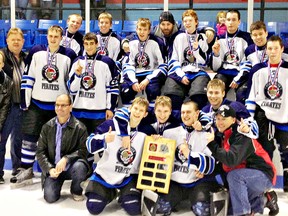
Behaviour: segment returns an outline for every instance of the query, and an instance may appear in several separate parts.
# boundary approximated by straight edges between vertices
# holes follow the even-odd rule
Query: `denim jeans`
[[[61,173],[58,177],[57,179],[49,177],[51,176],[46,177],[44,184],[44,198],[48,203],[52,203],[56,201],[60,198],[62,186],[65,180],[72,180],[70,190],[71,194],[82,195],[83,188],[80,185],[80,183],[86,180],[88,172],[88,168],[84,162],[78,160],[78,161],[74,162],[68,169],[68,170]]]
[[[1,135],[0,148],[0,176],[4,176],[4,171],[3,171],[5,160],[6,144],[9,137],[9,135],[11,135],[10,140],[11,144],[10,151],[12,163],[12,170],[16,170],[20,167],[21,163],[21,152],[22,140],[21,133],[22,119],[22,115],[23,111],[20,108],[19,104],[12,104],[6,120],[3,127]]]
[[[263,214],[264,204],[264,192],[265,192],[272,187],[272,182],[262,171],[254,169],[242,168],[244,169],[237,169],[230,171],[227,175],[227,179],[229,186],[229,193],[232,206],[233,215],[241,215],[250,214],[251,212]]]

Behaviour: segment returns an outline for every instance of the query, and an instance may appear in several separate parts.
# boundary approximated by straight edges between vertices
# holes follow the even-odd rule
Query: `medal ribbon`
[[[143,42],[142,42],[139,40],[138,48],[139,54],[138,60],[140,64],[139,64],[140,66],[142,58],[144,55],[146,46],[149,39],[149,35],[148,38]]]
[[[268,61],[268,70],[269,78],[268,76],[269,82],[273,85],[271,86],[275,86],[275,83],[277,83],[279,70],[282,63],[282,59],[280,62],[281,63],[279,63],[274,75],[274,77],[271,71],[270,63]]]
[[[85,71],[89,73],[92,73],[92,75],[95,67],[96,59],[98,55],[98,53],[97,53],[94,58],[92,64],[92,65],[88,62],[88,58],[86,54],[85,57]]]
[[[193,56],[193,43],[197,40],[198,36],[197,31],[196,34],[192,34],[190,35],[187,31],[186,29],[185,33],[186,33],[187,40],[189,47],[190,50]],[[195,40],[191,40],[194,38],[191,36],[195,35]]]
[[[50,69],[54,58],[55,58],[55,56],[57,53],[59,49],[59,47],[54,53],[50,53],[49,51],[49,47],[47,47],[47,61],[48,69]]]
[[[160,121],[157,121],[157,134],[163,134],[163,132],[167,124],[168,123],[164,123],[162,124],[158,122]]]
[[[262,51],[262,52],[259,56],[258,51],[261,52],[261,50],[258,50],[258,48],[255,44],[255,51],[257,55],[259,62],[260,63],[262,63],[264,60],[266,52],[266,48],[263,50]]]
[[[105,37],[100,36],[100,47],[101,53],[104,53],[105,52],[105,48],[107,48],[108,42],[110,38],[112,33],[110,33],[109,36],[105,36]]]
[[[71,43],[74,37],[74,36],[73,34],[71,38],[68,37],[68,29],[65,34],[65,39],[63,45],[65,47],[70,48],[71,47]]]
[[[239,29],[238,29],[234,36],[233,36],[230,41],[229,43],[228,37],[228,33],[227,31],[225,37],[226,41],[226,44],[230,54],[231,54],[231,51],[234,44],[234,40],[239,31]]]
[[[131,132],[130,139],[130,143],[132,146],[133,141],[136,136],[138,131],[137,132],[138,128],[136,128],[136,130]]]

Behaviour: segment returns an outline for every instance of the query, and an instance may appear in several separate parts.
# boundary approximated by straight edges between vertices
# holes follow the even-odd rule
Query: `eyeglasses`
[[[59,107],[64,108],[65,108],[71,105],[69,104],[55,104],[56,109],[57,108],[61,108]]]

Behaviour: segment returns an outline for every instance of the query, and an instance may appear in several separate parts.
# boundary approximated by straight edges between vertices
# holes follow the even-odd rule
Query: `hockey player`
[[[219,187],[215,180],[214,176],[209,176],[214,170],[215,164],[215,160],[211,155],[210,150],[206,147],[207,143],[206,132],[194,130],[193,126],[196,121],[197,123],[199,112],[198,105],[192,101],[184,101],[181,108],[181,118],[184,123],[180,126],[172,129],[164,130],[163,137],[176,140],[176,147],[174,165],[172,173],[169,191],[167,195],[161,193],[161,199],[159,203],[158,213],[168,214],[173,209],[183,200],[189,199],[193,213],[197,215],[210,215],[210,192],[216,192],[219,188]]]
[[[227,173],[227,179],[229,187],[229,191],[232,208],[228,215],[253,215],[257,213],[263,214],[264,204],[265,200],[263,194],[276,183],[276,170],[272,162],[267,153],[257,141],[239,133],[236,121],[236,113],[230,105],[222,105],[216,113],[216,123],[219,133],[215,135],[212,128],[211,131],[207,136],[208,142],[208,147],[212,152],[212,156],[213,156],[222,163],[223,170]]]
[[[252,41],[248,32],[244,32],[238,29],[241,21],[240,18],[240,12],[237,10],[229,10],[226,15],[226,19],[225,23],[227,28],[226,34],[220,36],[218,41],[217,39],[212,47],[213,52],[211,56],[211,67],[213,71],[218,72],[214,78],[221,79],[225,84],[225,89],[226,95],[230,87],[236,90],[236,100],[244,104],[246,97],[245,92],[247,84],[247,78],[243,77],[243,79],[236,80],[238,74],[240,70],[240,64],[241,60],[245,57],[244,54],[245,49],[252,43]]]
[[[105,55],[108,56],[115,61],[118,60],[121,49],[121,37],[114,32],[112,32],[112,16],[109,12],[104,12],[99,15],[98,20],[99,32],[96,33],[98,38],[99,44],[98,43],[97,53],[101,55]]]
[[[182,21],[186,31],[180,31],[175,38],[173,44],[172,56],[168,64],[169,68],[168,77],[165,83],[162,94],[168,96],[172,99],[172,110],[180,110],[183,100],[187,96],[199,104],[200,109],[207,103],[206,86],[210,79],[209,75],[203,70],[206,60],[206,54],[208,47],[206,35],[203,33],[197,34],[198,17],[197,14],[194,10],[187,10],[182,15]]]
[[[75,52],[71,49],[60,46],[63,33],[63,29],[59,26],[53,24],[48,30],[47,36],[48,46],[44,45],[37,45],[31,49],[26,61],[27,65],[21,83],[21,108],[26,111],[24,112],[22,129],[23,137],[21,154],[21,167],[18,174],[10,179],[11,187],[19,187],[32,182],[33,173],[32,169],[35,158],[37,143],[43,124],[55,116],[54,108],[57,95],[68,93],[66,83],[68,79],[69,71],[72,63],[76,57]]]
[[[286,88],[288,80],[287,72],[288,62],[281,59],[284,48],[283,42],[279,36],[273,36],[268,39],[266,50],[268,57],[268,61],[257,64],[250,70],[253,74],[251,90],[248,98],[246,101],[247,108],[251,115],[257,119],[259,114],[262,119],[261,122],[266,122],[268,124],[269,132],[268,134],[270,139],[275,138],[282,153],[282,163],[284,171],[284,191],[288,192],[288,153],[287,149],[288,147],[287,143],[288,135],[288,120],[287,97],[287,90]]]
[[[158,41],[155,36],[151,35],[150,34],[151,23],[149,19],[145,18],[139,18],[137,22],[136,30],[137,36],[135,34],[135,37],[129,41],[130,52],[129,59],[128,63],[123,64],[123,75],[124,81],[121,85],[120,91],[121,97],[123,104],[128,105],[135,98],[136,94],[140,92],[145,90],[148,99],[150,103],[153,103],[156,97],[160,95],[161,85],[165,80],[167,71],[166,64],[165,65]]]
[[[65,30],[65,31],[64,35],[60,44],[61,45],[65,47],[73,49],[78,56],[82,55],[83,51],[83,36],[79,31],[80,28],[82,24],[82,16],[78,14],[72,14],[68,16],[67,23],[67,27]]]
[[[85,195],[87,196],[86,206],[89,212],[94,215],[102,212],[107,204],[111,202],[116,196],[116,189],[119,189],[120,193],[119,202],[126,212],[130,215],[136,215],[141,213],[141,192],[136,187],[137,176],[141,158],[144,141],[147,133],[143,131],[140,123],[147,114],[149,103],[146,98],[136,97],[128,110],[126,107],[122,108],[112,120],[107,120],[97,128],[95,134],[91,134],[88,138],[86,143],[88,151],[94,154],[103,151],[101,159],[97,162],[97,166],[92,176],[86,189]],[[131,139],[127,146],[122,146],[122,136],[115,135],[121,133],[132,138]]]
[[[97,54],[98,39],[95,33],[88,33],[84,36],[83,40],[85,52],[85,56],[78,57],[72,66],[69,76],[68,86],[70,91],[74,98],[73,107],[73,115],[78,119],[82,121],[86,126],[89,134],[94,132],[95,128],[101,124],[106,119],[111,119],[115,108],[117,104],[117,99],[119,94],[116,68],[115,63],[111,58]]]

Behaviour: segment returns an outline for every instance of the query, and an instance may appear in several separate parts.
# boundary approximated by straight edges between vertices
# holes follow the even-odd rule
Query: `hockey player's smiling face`
[[[182,104],[181,111],[181,118],[183,123],[187,126],[191,126],[198,120],[199,110],[196,110],[195,104],[193,103],[185,103],[187,104]]]
[[[73,34],[77,32],[81,26],[82,22],[82,19],[79,15],[79,17],[74,15],[73,14],[67,22],[68,26],[68,30],[70,34],[71,33]]]
[[[148,25],[144,26],[140,25],[138,25],[136,29],[136,32],[140,40],[141,41],[145,41],[148,37],[148,36],[150,33],[150,27],[149,29]]]
[[[107,18],[100,18],[100,19],[98,23],[99,28],[101,33],[104,34],[108,33],[109,31],[112,26],[112,25],[111,21]]]
[[[221,87],[209,87],[207,90],[207,97],[209,102],[214,109],[218,109],[221,105],[223,101],[224,95],[225,97],[225,91],[222,90]]]
[[[146,107],[140,104],[135,104],[133,105],[129,108],[131,113],[130,117],[130,121],[131,120],[135,122],[140,122],[145,116],[146,118],[147,112]]]
[[[194,17],[190,16],[186,16],[183,18],[183,22],[185,29],[186,31],[187,29],[187,32],[191,34],[195,31],[198,24],[198,20],[197,22]]]
[[[258,30],[253,30],[251,34],[251,37],[253,41],[258,47],[262,47],[262,46],[266,45],[267,41],[268,32],[263,29],[256,29]]]
[[[84,40],[83,44],[84,46],[85,52],[90,56],[94,55],[96,53],[97,47],[97,43],[93,40]]]
[[[171,108],[167,106],[159,105],[158,104],[155,108],[155,115],[157,119],[158,122],[161,123],[166,123],[168,119],[171,114]]]

